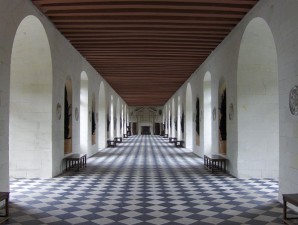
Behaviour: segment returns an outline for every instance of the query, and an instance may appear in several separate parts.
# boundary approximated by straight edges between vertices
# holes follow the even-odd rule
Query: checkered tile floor
[[[115,148],[107,148],[87,160],[88,167],[79,172],[71,171],[52,179],[11,179],[11,190],[10,219],[6,224],[24,225],[47,224],[55,225],[70,224],[91,225],[96,224],[107,225],[132,225],[136,224],[145,225],[213,224],[226,225],[249,224],[257,225],[262,224],[281,224],[282,208],[277,200],[278,182],[271,180],[247,179],[239,179],[220,173],[212,174],[204,169],[202,159],[185,149],[181,148],[176,148],[165,139],[158,136],[134,136],[127,139]]]

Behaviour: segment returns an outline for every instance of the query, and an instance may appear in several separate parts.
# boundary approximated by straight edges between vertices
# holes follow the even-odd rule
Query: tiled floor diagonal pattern
[[[87,160],[88,166],[79,172],[70,171],[52,179],[11,179],[11,187],[10,220],[5,224],[24,225],[49,224],[54,225],[72,224],[87,225],[99,224],[104,225],[132,225],[136,224],[145,225],[167,225],[210,224],[227,225],[250,224],[256,225],[263,224],[281,224],[282,208],[277,200],[278,190],[278,183],[272,180],[248,179],[238,179],[221,173],[213,174],[205,170],[201,159],[188,150],[181,148],[176,148],[165,139],[158,136],[134,136],[127,139],[115,148],[106,148]]]

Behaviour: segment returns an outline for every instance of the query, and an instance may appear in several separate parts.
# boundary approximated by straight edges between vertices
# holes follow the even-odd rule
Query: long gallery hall
[[[251,225],[298,224],[298,12],[298,0],[0,0],[0,224],[27,225],[95,225],[205,225]]]
[[[71,224],[83,224],[87,225],[100,224],[118,225],[149,224],[161,225],[196,224],[217,224],[221,225],[252,224],[282,224],[282,205],[277,201],[278,189],[278,183],[270,179],[238,179],[223,173],[212,173],[204,168],[203,160],[185,148],[176,148],[163,137],[151,135],[130,136],[115,148],[106,148],[87,160],[87,167],[79,172],[72,170],[52,179],[12,179],[11,184],[11,199],[12,203],[10,224],[19,225],[50,224],[54,225]]]

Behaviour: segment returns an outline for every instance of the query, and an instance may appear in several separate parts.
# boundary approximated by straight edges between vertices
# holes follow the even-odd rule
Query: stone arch
[[[24,18],[18,26],[14,39],[11,57],[10,92],[10,107],[9,132],[10,176],[15,177],[52,177],[52,123],[53,119],[61,119],[61,103],[57,103],[57,117],[53,118],[52,90],[53,84],[51,50],[46,32],[41,22],[37,17],[31,15]]]
[[[186,101],[185,112],[185,147],[189,149],[193,149],[193,103],[192,88],[190,83],[187,84],[186,94],[186,98],[185,103]]]
[[[238,60],[237,83],[238,142],[238,177],[277,178],[279,169],[279,120],[278,97],[278,74],[277,53],[273,35],[266,21],[259,17],[250,21],[245,30],[241,41]]]
[[[99,90],[99,94],[98,113],[98,146],[100,149],[105,148],[106,144],[106,138],[107,136],[106,131],[107,133],[106,124],[106,105],[105,86],[103,80],[100,84]]]
[[[212,97],[211,92],[212,94],[211,87],[211,74],[208,70],[205,74],[203,84],[204,108],[204,154],[210,154],[212,151],[212,104]]]
[[[89,100],[88,85],[88,76],[85,71],[82,71],[81,75],[80,88],[80,148],[83,153],[87,153],[88,147],[88,129],[89,131],[88,124],[89,126],[88,117]]]

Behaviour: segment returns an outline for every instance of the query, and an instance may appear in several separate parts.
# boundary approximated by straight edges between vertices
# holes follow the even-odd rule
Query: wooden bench
[[[184,147],[184,141],[182,140],[178,140],[175,142],[175,146],[178,147]]]
[[[178,139],[174,137],[170,137],[169,140],[170,143],[175,143],[177,140]]]
[[[283,220],[286,224],[290,225],[295,224],[290,221],[290,220],[297,219],[298,219],[298,217],[294,217],[288,218],[287,215],[287,203],[289,203],[297,207],[298,207],[298,194],[283,194]]]
[[[5,201],[5,214],[1,215],[0,214],[1,219],[0,217],[0,223],[3,222],[8,219],[9,213],[9,192],[0,192],[0,202]]]
[[[116,141],[114,140],[107,140],[107,147],[116,147]]]
[[[210,169],[212,173],[216,170],[217,170],[221,171],[226,172],[226,163],[227,159],[224,157],[216,154],[213,154],[209,155],[204,155],[204,165],[209,171]]]
[[[116,143],[122,143],[122,137],[115,137],[114,140]]]
[[[87,165],[86,154],[72,154],[70,155],[65,158],[66,166],[66,171],[70,169],[71,168],[76,167],[78,172],[81,169],[79,168],[86,167]]]

